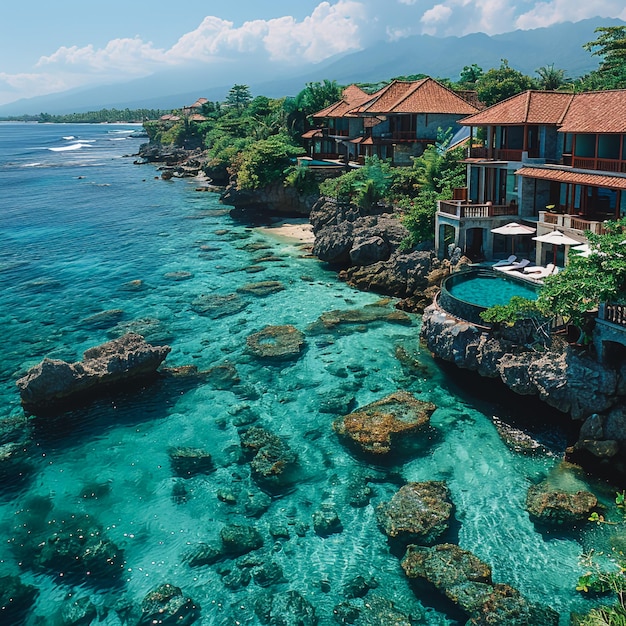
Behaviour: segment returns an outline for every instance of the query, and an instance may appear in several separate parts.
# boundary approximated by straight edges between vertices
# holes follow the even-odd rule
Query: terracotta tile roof
[[[626,90],[612,90],[608,91],[588,92],[576,94],[560,129],[562,132],[575,133],[626,133]]]
[[[320,129],[312,129],[302,134],[302,138],[304,139],[308,139],[318,137],[323,137],[323,131]]]
[[[612,189],[621,189],[626,190],[626,177],[613,176],[598,174],[581,173],[548,168],[528,167],[523,167],[515,172],[517,175],[546,180],[607,188]]]
[[[352,109],[371,98],[371,96],[355,85],[350,85],[343,90],[342,95],[342,99],[334,103],[322,110],[314,114],[312,117],[317,118],[329,118],[352,117],[348,113]]]
[[[352,112],[356,113],[379,114],[422,113],[443,113],[463,115],[469,115],[476,112],[477,108],[451,90],[445,87],[433,79],[426,78],[419,81],[394,81],[371,96],[370,100],[362,104]]]
[[[511,97],[461,121],[463,125],[479,126],[492,125],[517,125],[526,124],[549,125],[559,125],[566,116],[575,94],[547,91],[527,91]]]

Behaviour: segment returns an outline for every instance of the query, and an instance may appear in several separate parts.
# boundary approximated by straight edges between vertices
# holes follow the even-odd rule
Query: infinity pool
[[[503,274],[490,271],[479,270],[456,275],[458,279],[447,282],[446,286],[450,294],[459,299],[469,303],[488,308],[495,305],[506,305],[513,296],[519,296],[531,300],[536,300],[538,293],[536,287],[521,280],[513,278]]]

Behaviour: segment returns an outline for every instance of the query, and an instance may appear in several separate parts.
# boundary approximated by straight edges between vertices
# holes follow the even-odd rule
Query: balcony
[[[626,161],[617,159],[608,159],[592,157],[581,157],[568,154],[563,154],[563,164],[579,169],[603,171],[614,173],[626,173]]]
[[[490,150],[485,147],[472,147],[469,154],[470,158],[504,161],[522,162],[525,151],[514,149],[494,149]],[[526,155],[535,158],[539,155],[530,154],[530,153]]]
[[[586,231],[590,231],[596,234],[604,234],[605,231],[603,221],[599,221],[589,220],[577,215],[562,214],[540,211],[539,214],[539,222],[552,225],[561,228],[576,231],[576,234],[584,235]]]
[[[446,215],[460,219],[465,218],[488,218],[506,216],[518,216],[518,208],[516,205],[512,206],[508,205],[494,205],[490,203],[480,204],[471,204],[461,201],[449,200],[451,201],[440,201],[438,211]]]

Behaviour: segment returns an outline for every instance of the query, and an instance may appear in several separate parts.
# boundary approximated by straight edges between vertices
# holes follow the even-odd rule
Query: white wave
[[[74,143],[67,146],[48,148],[50,151],[59,152],[64,151],[77,150],[81,149],[85,147],[91,147],[90,143],[82,142],[77,142],[79,143]]]
[[[35,163],[31,163],[23,164],[22,167],[37,167],[42,165],[42,163],[40,162],[33,162]]]
[[[109,141],[122,141],[127,139],[127,137],[117,137],[113,138],[109,138]]]
[[[66,140],[72,140],[77,138],[74,136],[64,136],[63,139]]]

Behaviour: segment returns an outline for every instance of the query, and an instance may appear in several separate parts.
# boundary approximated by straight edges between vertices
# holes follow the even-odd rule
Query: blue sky
[[[422,33],[438,36],[459,35],[480,31],[492,34],[599,16],[626,19],[624,0],[416,0],[219,0],[184,0],[177,2],[158,0],[108,0],[97,5],[79,0],[32,0],[28,3],[6,2],[0,14],[0,104],[27,97],[146,76],[160,69],[182,67],[193,62],[212,63],[234,62],[245,55],[282,67],[289,65],[319,62],[333,55],[357,50],[376,40],[391,40]]]

